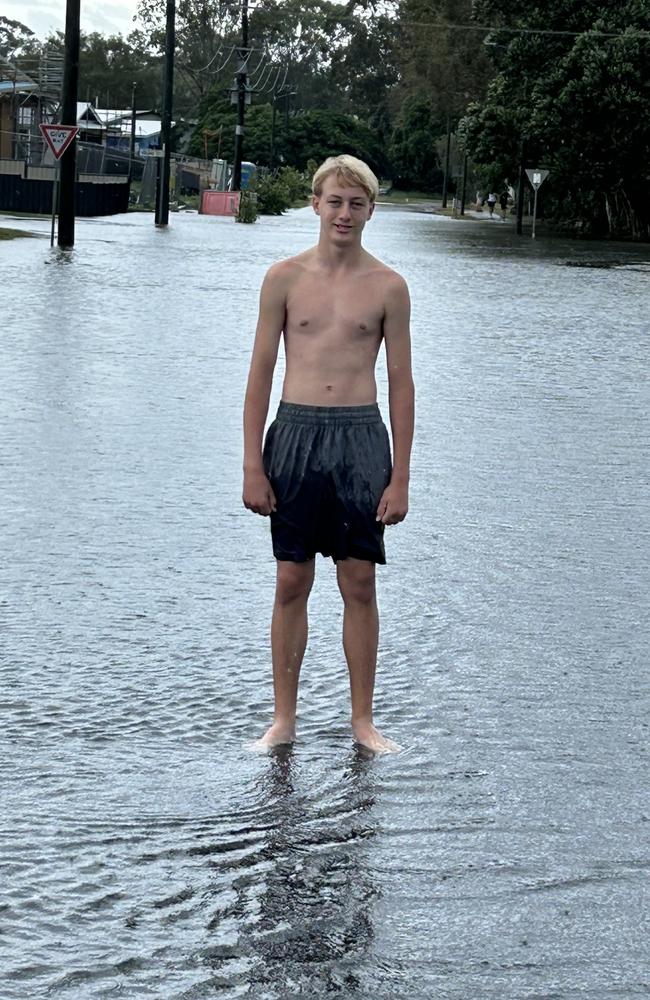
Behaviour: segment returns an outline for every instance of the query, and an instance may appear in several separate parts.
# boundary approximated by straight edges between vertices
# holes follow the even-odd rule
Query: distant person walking
[[[499,200],[502,216],[502,220],[506,222],[508,203],[509,205],[510,197],[508,190],[505,187],[500,195]]]
[[[487,199],[487,203],[490,217],[493,217],[495,207],[497,203],[497,195],[493,192],[489,192]]]

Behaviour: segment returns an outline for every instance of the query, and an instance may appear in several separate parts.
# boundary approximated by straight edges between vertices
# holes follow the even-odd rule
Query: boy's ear
[[[319,206],[320,198],[315,193],[312,197],[312,206],[315,213],[319,216]]]
[[[375,207],[375,202],[371,202],[369,210],[368,220],[372,217]]]

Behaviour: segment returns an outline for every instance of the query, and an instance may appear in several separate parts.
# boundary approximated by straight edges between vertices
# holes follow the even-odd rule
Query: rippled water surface
[[[270,262],[309,246],[316,222],[307,208],[248,227],[196,215],[174,215],[169,231],[156,231],[148,214],[79,222],[73,254],[49,250],[46,221],[7,223],[39,230],[44,238],[0,243],[1,331],[0,400],[1,522],[0,749],[2,764],[0,939],[4,1000],[16,998],[177,998],[485,1000],[648,996],[648,788],[649,249],[517,240],[508,225],[465,222],[381,207],[367,229],[368,247],[403,272],[411,284],[418,411],[410,518],[386,537],[389,563],[379,575],[382,628],[377,698],[377,723],[407,749],[375,761],[354,750],[348,729],[349,693],[340,637],[342,613],[331,564],[321,559],[310,604],[311,636],[303,671],[298,741],[293,752],[261,759],[244,748],[269,722],[271,686],[268,628],[275,576],[267,523],[240,507],[241,407],[260,281]],[[613,263],[610,269],[566,265]]]

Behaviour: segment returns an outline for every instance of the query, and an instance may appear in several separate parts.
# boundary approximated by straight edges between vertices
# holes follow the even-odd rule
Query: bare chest
[[[292,289],[287,299],[287,309],[285,332],[292,337],[316,338],[337,341],[375,341],[381,336],[384,310],[381,296],[375,282],[349,282],[324,285],[322,281],[302,280]]]

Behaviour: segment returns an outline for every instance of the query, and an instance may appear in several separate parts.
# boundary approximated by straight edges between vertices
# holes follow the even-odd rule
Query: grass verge
[[[29,238],[33,236],[33,233],[0,227],[0,240],[8,240],[22,237]]]

